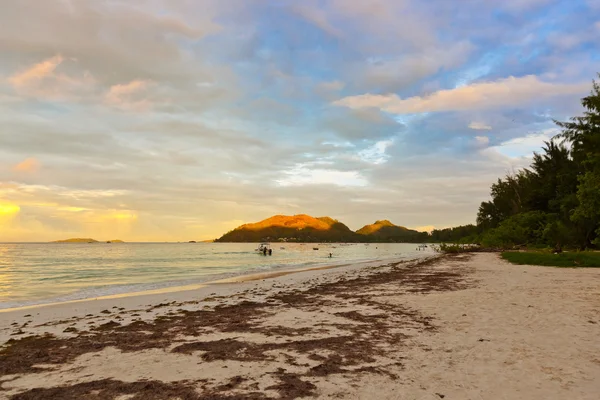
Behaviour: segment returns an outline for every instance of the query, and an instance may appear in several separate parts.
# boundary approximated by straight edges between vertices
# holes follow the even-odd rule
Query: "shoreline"
[[[394,260],[384,260],[366,261],[358,263],[326,265],[239,275],[198,284],[168,287],[155,290],[128,293],[60,302],[48,303],[11,308],[0,309],[0,344],[10,339],[18,338],[26,334],[13,335],[23,328],[34,326],[46,326],[54,321],[62,321],[69,319],[87,318],[91,315],[99,316],[101,321],[108,322],[111,318],[104,318],[103,312],[119,308],[121,312],[146,309],[154,304],[179,303],[196,303],[215,297],[228,302],[233,301],[244,291],[257,289],[268,291],[282,280],[299,281],[304,284],[303,280],[318,275],[352,273],[365,269],[375,269],[380,268],[391,262],[404,263],[418,263],[419,259],[398,259]],[[53,329],[52,334],[60,334],[61,330]],[[436,258],[440,255],[432,255],[423,259]],[[149,313],[148,318],[154,318],[155,313]],[[37,334],[37,329],[33,331],[26,333]],[[11,328],[19,326],[19,330]]]
[[[375,262],[385,262],[399,258],[406,259],[421,258],[421,254],[412,254],[404,249],[379,254],[364,254],[362,257],[352,253],[349,257],[342,254],[332,258],[324,257],[291,259],[287,254],[280,260],[269,258],[264,264],[253,259],[242,260],[248,264],[240,264],[240,260],[234,260],[229,264],[224,264],[214,268],[209,264],[201,263],[196,267],[184,267],[182,272],[176,271],[165,276],[151,272],[153,268],[148,268],[149,275],[145,275],[143,279],[135,278],[130,279],[123,273],[124,278],[118,278],[119,282],[114,279],[104,279],[110,276],[113,267],[108,266],[104,276],[96,279],[92,278],[66,285],[59,281],[54,288],[43,282],[38,286],[35,279],[27,286],[23,286],[24,278],[19,278],[19,272],[15,278],[17,283],[21,282],[21,286],[17,285],[14,289],[13,296],[9,296],[10,292],[0,302],[0,313],[10,310],[33,308],[40,306],[100,299],[125,297],[149,294],[157,294],[183,290],[193,290],[220,280],[234,280],[238,277],[249,275],[300,270],[341,265]],[[64,274],[72,274],[67,269]],[[74,276],[79,272],[73,272]]]
[[[248,271],[242,271],[212,275],[210,279],[182,285],[180,280],[176,284],[170,285],[171,282],[159,282],[143,284],[133,284],[130,290],[117,293],[112,293],[73,299],[59,300],[55,298],[39,299],[40,303],[22,305],[0,308],[0,314],[13,311],[33,309],[40,307],[53,306],[63,304],[79,303],[89,301],[104,300],[151,295],[157,295],[176,292],[196,290],[211,285],[227,283],[237,283],[254,279],[268,279],[293,273],[315,270],[337,268],[352,265],[359,265],[377,263],[385,263],[397,260],[403,260],[414,261],[436,256],[436,252],[423,257],[409,258],[400,258],[396,256],[384,257],[376,259],[352,260],[342,260],[336,263],[327,262],[315,263],[311,266],[278,266],[263,270],[252,269]],[[139,287],[143,287],[157,284],[159,288],[135,289]],[[34,302],[38,300],[30,300],[23,303]],[[73,293],[64,296],[72,296]]]
[[[501,398],[596,399],[600,384],[594,377],[600,376],[600,291],[600,269],[561,269],[507,264],[492,252],[453,255],[441,255],[416,262],[396,261],[296,272],[264,279],[261,275],[234,283],[228,281],[195,290],[55,306],[27,313],[23,311],[0,314],[0,393],[10,399],[84,398],[94,396],[105,398],[184,398],[192,400],[207,398],[268,400],[274,399],[345,398],[359,399],[428,398]]]
[[[268,272],[236,275],[231,277],[208,281],[195,284],[170,286],[166,286],[162,288],[120,293],[87,298],[37,304],[6,308],[0,308],[0,314],[28,310],[34,310],[40,308],[72,304],[106,300],[115,300],[124,298],[156,295],[183,292],[192,291],[216,285],[249,282],[256,280],[269,279],[296,273],[312,271],[316,271],[344,267],[352,265],[370,264],[380,262],[388,262],[383,260],[376,260],[350,264],[348,263],[301,268],[285,269],[275,269]],[[411,260],[408,261],[416,261],[417,259]]]

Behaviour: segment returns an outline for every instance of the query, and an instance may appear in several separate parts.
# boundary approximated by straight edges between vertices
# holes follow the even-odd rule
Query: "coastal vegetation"
[[[491,187],[491,200],[482,202],[477,213],[477,225],[469,225],[433,232],[432,236],[442,241],[456,243],[480,243],[483,247],[500,248],[540,248],[549,247],[559,252],[566,248],[583,250],[600,246],[600,85],[594,80],[591,93],[581,100],[584,110],[583,115],[574,117],[566,122],[555,121],[561,132],[545,144],[541,152],[534,154],[531,166],[497,180]],[[509,255],[508,257],[534,257],[526,255]]]
[[[559,254],[555,254],[551,252],[536,251],[518,252],[502,252],[502,258],[514,264],[551,266],[558,267],[593,267],[600,268],[600,252],[587,251],[581,252],[576,251],[572,252],[564,252]]]

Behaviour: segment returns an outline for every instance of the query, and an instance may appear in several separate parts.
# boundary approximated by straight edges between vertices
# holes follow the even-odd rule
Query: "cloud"
[[[359,152],[358,154],[361,159],[365,161],[376,165],[385,163],[388,159],[389,155],[385,153],[387,148],[393,145],[394,141],[393,139],[376,142],[373,146],[372,146]]]
[[[472,121],[469,125],[468,127],[471,129],[476,130],[491,130],[492,128],[491,126],[479,121]]]
[[[324,110],[320,123],[322,129],[333,133],[337,136],[351,141],[362,140],[377,140],[393,136],[402,130],[402,125],[389,116],[375,109],[347,109],[334,107]]]
[[[432,112],[472,110],[479,110],[520,105],[535,99],[565,95],[584,94],[589,88],[589,83],[568,84],[544,82],[532,75],[521,77],[510,77],[491,82],[476,83],[452,89],[438,91],[426,97],[416,96],[404,99],[394,94],[388,95],[378,95],[368,94],[346,97],[334,102],[333,104],[354,109],[374,108],[394,114],[408,114]]]
[[[486,146],[490,143],[490,139],[488,137],[484,136],[475,136],[475,140],[477,145],[481,147],[485,147]]]
[[[283,176],[275,181],[282,186],[324,185],[349,186],[363,186],[367,185],[367,181],[362,177],[358,171],[340,171],[331,169],[319,168],[312,168],[300,164],[287,171],[283,171]]]
[[[507,0],[503,2],[502,6],[511,11],[516,11],[520,12],[543,6],[553,2],[554,0]]]
[[[319,90],[328,91],[338,91],[342,90],[345,86],[344,82],[339,81],[335,80],[333,81],[327,82],[323,82],[318,84],[317,87]]]
[[[39,81],[50,76],[52,76],[57,66],[63,62],[63,56],[57,55],[33,66],[25,70],[10,77],[8,80],[13,86],[18,87],[28,86],[35,82]]]
[[[383,49],[396,49],[418,48],[432,45],[437,41],[432,24],[432,19],[427,12],[419,7],[419,3],[405,0],[373,0],[368,2],[357,0],[331,0],[329,4],[333,14],[340,18],[344,18],[355,26],[354,36],[357,40],[354,44],[361,47],[367,45],[372,48]]]
[[[527,157],[529,158],[533,156],[533,152],[539,152],[545,143],[549,141],[560,132],[556,128],[552,128],[543,131],[542,132],[530,133],[524,136],[511,139],[503,142],[496,146],[490,148],[491,151],[495,151],[510,158],[523,157]]]
[[[93,88],[95,81],[90,72],[84,71],[77,76],[56,71],[66,60],[60,55],[57,55],[35,64],[25,69],[10,76],[7,81],[11,84],[16,92],[22,96],[33,97],[50,100],[65,100],[81,97],[83,93],[88,92]]]
[[[111,86],[105,97],[105,103],[110,106],[128,111],[147,111],[152,107],[152,103],[146,96],[146,91],[152,84],[152,82],[141,80],[134,80],[125,84],[119,84]]]
[[[292,5],[292,11],[316,26],[320,29],[329,34],[333,36],[338,37],[342,36],[342,32],[338,29],[331,25],[325,12],[315,7],[311,7],[303,5]]]
[[[34,172],[38,170],[40,166],[40,164],[38,160],[34,158],[28,158],[13,166],[11,170],[18,172]]]
[[[358,71],[354,70],[353,74],[363,80],[362,87],[367,87],[379,89],[388,92],[396,91],[408,85],[414,84],[420,80],[437,73],[443,69],[449,69],[462,64],[467,60],[474,47],[469,42],[464,41],[440,47],[424,47],[413,53],[404,54],[398,57],[380,59],[376,58],[369,61],[366,66],[360,66]]]

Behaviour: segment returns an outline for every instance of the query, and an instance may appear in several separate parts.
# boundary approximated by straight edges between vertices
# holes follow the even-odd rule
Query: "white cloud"
[[[368,181],[357,171],[341,171],[330,169],[311,169],[304,165],[300,164],[290,170],[283,172],[285,176],[275,181],[281,186],[293,186],[316,185],[320,184],[342,186],[366,186]]]
[[[491,130],[492,128],[491,126],[479,121],[473,121],[467,126],[471,129],[476,130]]]
[[[533,133],[506,141],[497,146],[489,148],[505,156],[513,158],[521,157],[525,157],[529,158],[533,156],[533,152],[539,152],[544,144],[544,142],[550,141],[552,137],[558,134],[559,130],[555,128],[551,128],[541,132]]]
[[[495,108],[499,107],[519,105],[540,97],[544,98],[556,96],[585,93],[589,88],[589,83],[568,84],[544,82],[539,80],[536,76],[530,75],[522,77],[510,77],[492,82],[476,83],[454,89],[438,91],[428,96],[423,97],[417,96],[403,99],[394,94],[386,95],[380,95],[368,94],[346,97],[334,102],[333,104],[354,109],[371,108],[378,108],[384,111],[395,114],[409,114],[431,112],[454,111]]]
[[[394,141],[391,139],[377,142],[372,146],[366,149],[359,152],[359,157],[363,160],[370,163],[375,164],[383,164],[388,160],[389,156],[386,152],[386,149],[392,145]]]

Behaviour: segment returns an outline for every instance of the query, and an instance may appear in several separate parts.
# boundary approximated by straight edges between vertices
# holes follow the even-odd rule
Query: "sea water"
[[[431,255],[431,250],[417,251],[417,244],[304,244],[272,243],[273,255],[265,256],[256,252],[257,244],[253,243],[113,243],[69,244],[47,243],[0,243],[0,309],[55,302],[75,300],[195,284],[233,276],[275,270],[342,264],[365,261],[395,259],[402,260],[419,258]]]

